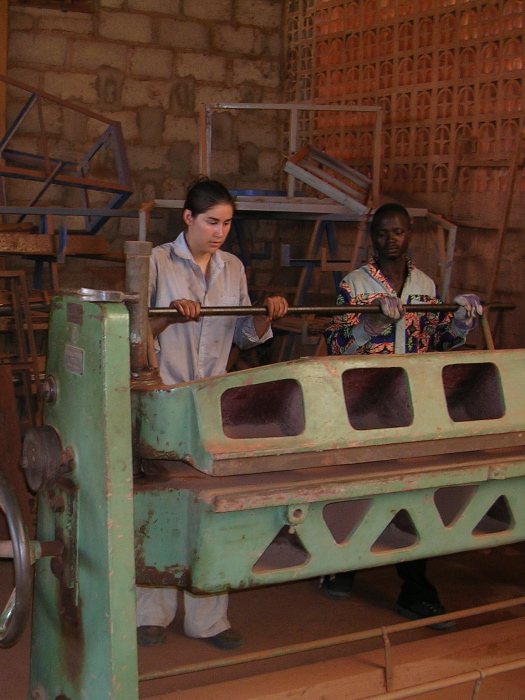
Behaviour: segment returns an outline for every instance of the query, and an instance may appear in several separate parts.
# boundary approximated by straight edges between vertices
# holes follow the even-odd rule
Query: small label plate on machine
[[[74,346],[66,345],[64,351],[64,368],[68,371],[79,375],[83,375],[84,363],[84,353],[83,349]]]

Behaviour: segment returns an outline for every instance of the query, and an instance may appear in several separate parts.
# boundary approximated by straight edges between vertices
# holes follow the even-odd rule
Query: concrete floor
[[[317,580],[313,580],[236,593],[230,596],[230,619],[233,626],[243,632],[247,644],[239,653],[248,653],[397,623],[401,621],[395,611],[395,600],[399,587],[399,580],[393,566],[361,572],[357,578],[352,599],[345,601],[331,601],[320,595]],[[146,699],[168,694],[181,700],[208,700],[274,697],[273,693],[282,688],[282,698],[365,698],[355,687],[352,691],[328,684],[325,690],[316,690],[318,679],[333,680],[344,666],[346,673],[352,664],[375,665],[380,676],[383,654],[381,641],[374,639],[267,660],[140,683],[140,697]],[[437,586],[449,612],[525,595],[525,543],[504,547],[437,558],[429,563],[429,577]],[[418,659],[419,645],[439,653],[457,658],[462,653],[450,651],[462,637],[485,644],[480,664],[484,666],[525,655],[525,605],[459,621],[454,632],[438,632],[423,628],[396,634],[391,640],[399,662],[403,659],[402,649],[409,660]],[[168,642],[165,647],[139,650],[140,673],[229,657],[236,652],[222,652],[201,641],[185,638],[182,633],[182,620],[179,614],[168,630]],[[0,700],[25,700],[28,691],[29,633],[27,629],[21,642],[14,648],[0,651]],[[525,670],[485,680],[477,700],[525,700]],[[458,700],[472,697],[473,683],[419,696],[432,700]],[[11,585],[11,562],[0,561],[0,606],[4,607]],[[523,650],[505,638],[505,624],[517,626],[523,636]],[[293,692],[284,686],[295,678],[297,688],[302,684],[312,689]],[[436,665],[422,659],[419,663],[419,674],[425,679],[424,664]]]

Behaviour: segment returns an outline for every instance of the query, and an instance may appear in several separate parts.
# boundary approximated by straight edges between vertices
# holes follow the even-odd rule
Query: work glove
[[[402,301],[397,297],[384,295],[378,298],[379,305],[381,308],[381,313],[375,314],[368,314],[364,313],[362,316],[363,329],[372,337],[380,335],[393,323],[401,319],[404,315],[404,311]]]
[[[470,331],[476,326],[476,318],[483,313],[483,307],[477,295],[471,294],[464,294],[454,298],[453,302],[460,306],[454,313],[454,328],[460,332],[465,333]]]

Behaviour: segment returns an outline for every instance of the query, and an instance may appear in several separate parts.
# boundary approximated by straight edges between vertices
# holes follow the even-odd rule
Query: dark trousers
[[[404,606],[419,602],[439,603],[439,598],[436,588],[425,578],[427,559],[421,559],[419,560],[409,561],[396,564],[396,569],[398,574],[403,581],[400,593],[397,601],[399,605]]]
[[[420,559],[396,564],[396,569],[398,574],[402,580],[401,590],[397,600],[398,604],[403,607],[419,602],[440,603],[436,588],[425,577],[426,569],[427,559]],[[351,571],[337,576],[343,576],[348,580],[350,588],[353,583],[357,571]]]

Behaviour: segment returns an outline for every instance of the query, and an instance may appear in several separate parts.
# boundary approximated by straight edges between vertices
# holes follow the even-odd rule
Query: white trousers
[[[228,594],[194,596],[184,590],[184,604],[185,608],[184,625],[184,631],[187,636],[195,638],[204,638],[213,636],[231,627],[227,618]],[[151,625],[165,627],[174,619],[177,608],[178,588],[160,588],[136,587],[137,607],[137,626]]]

